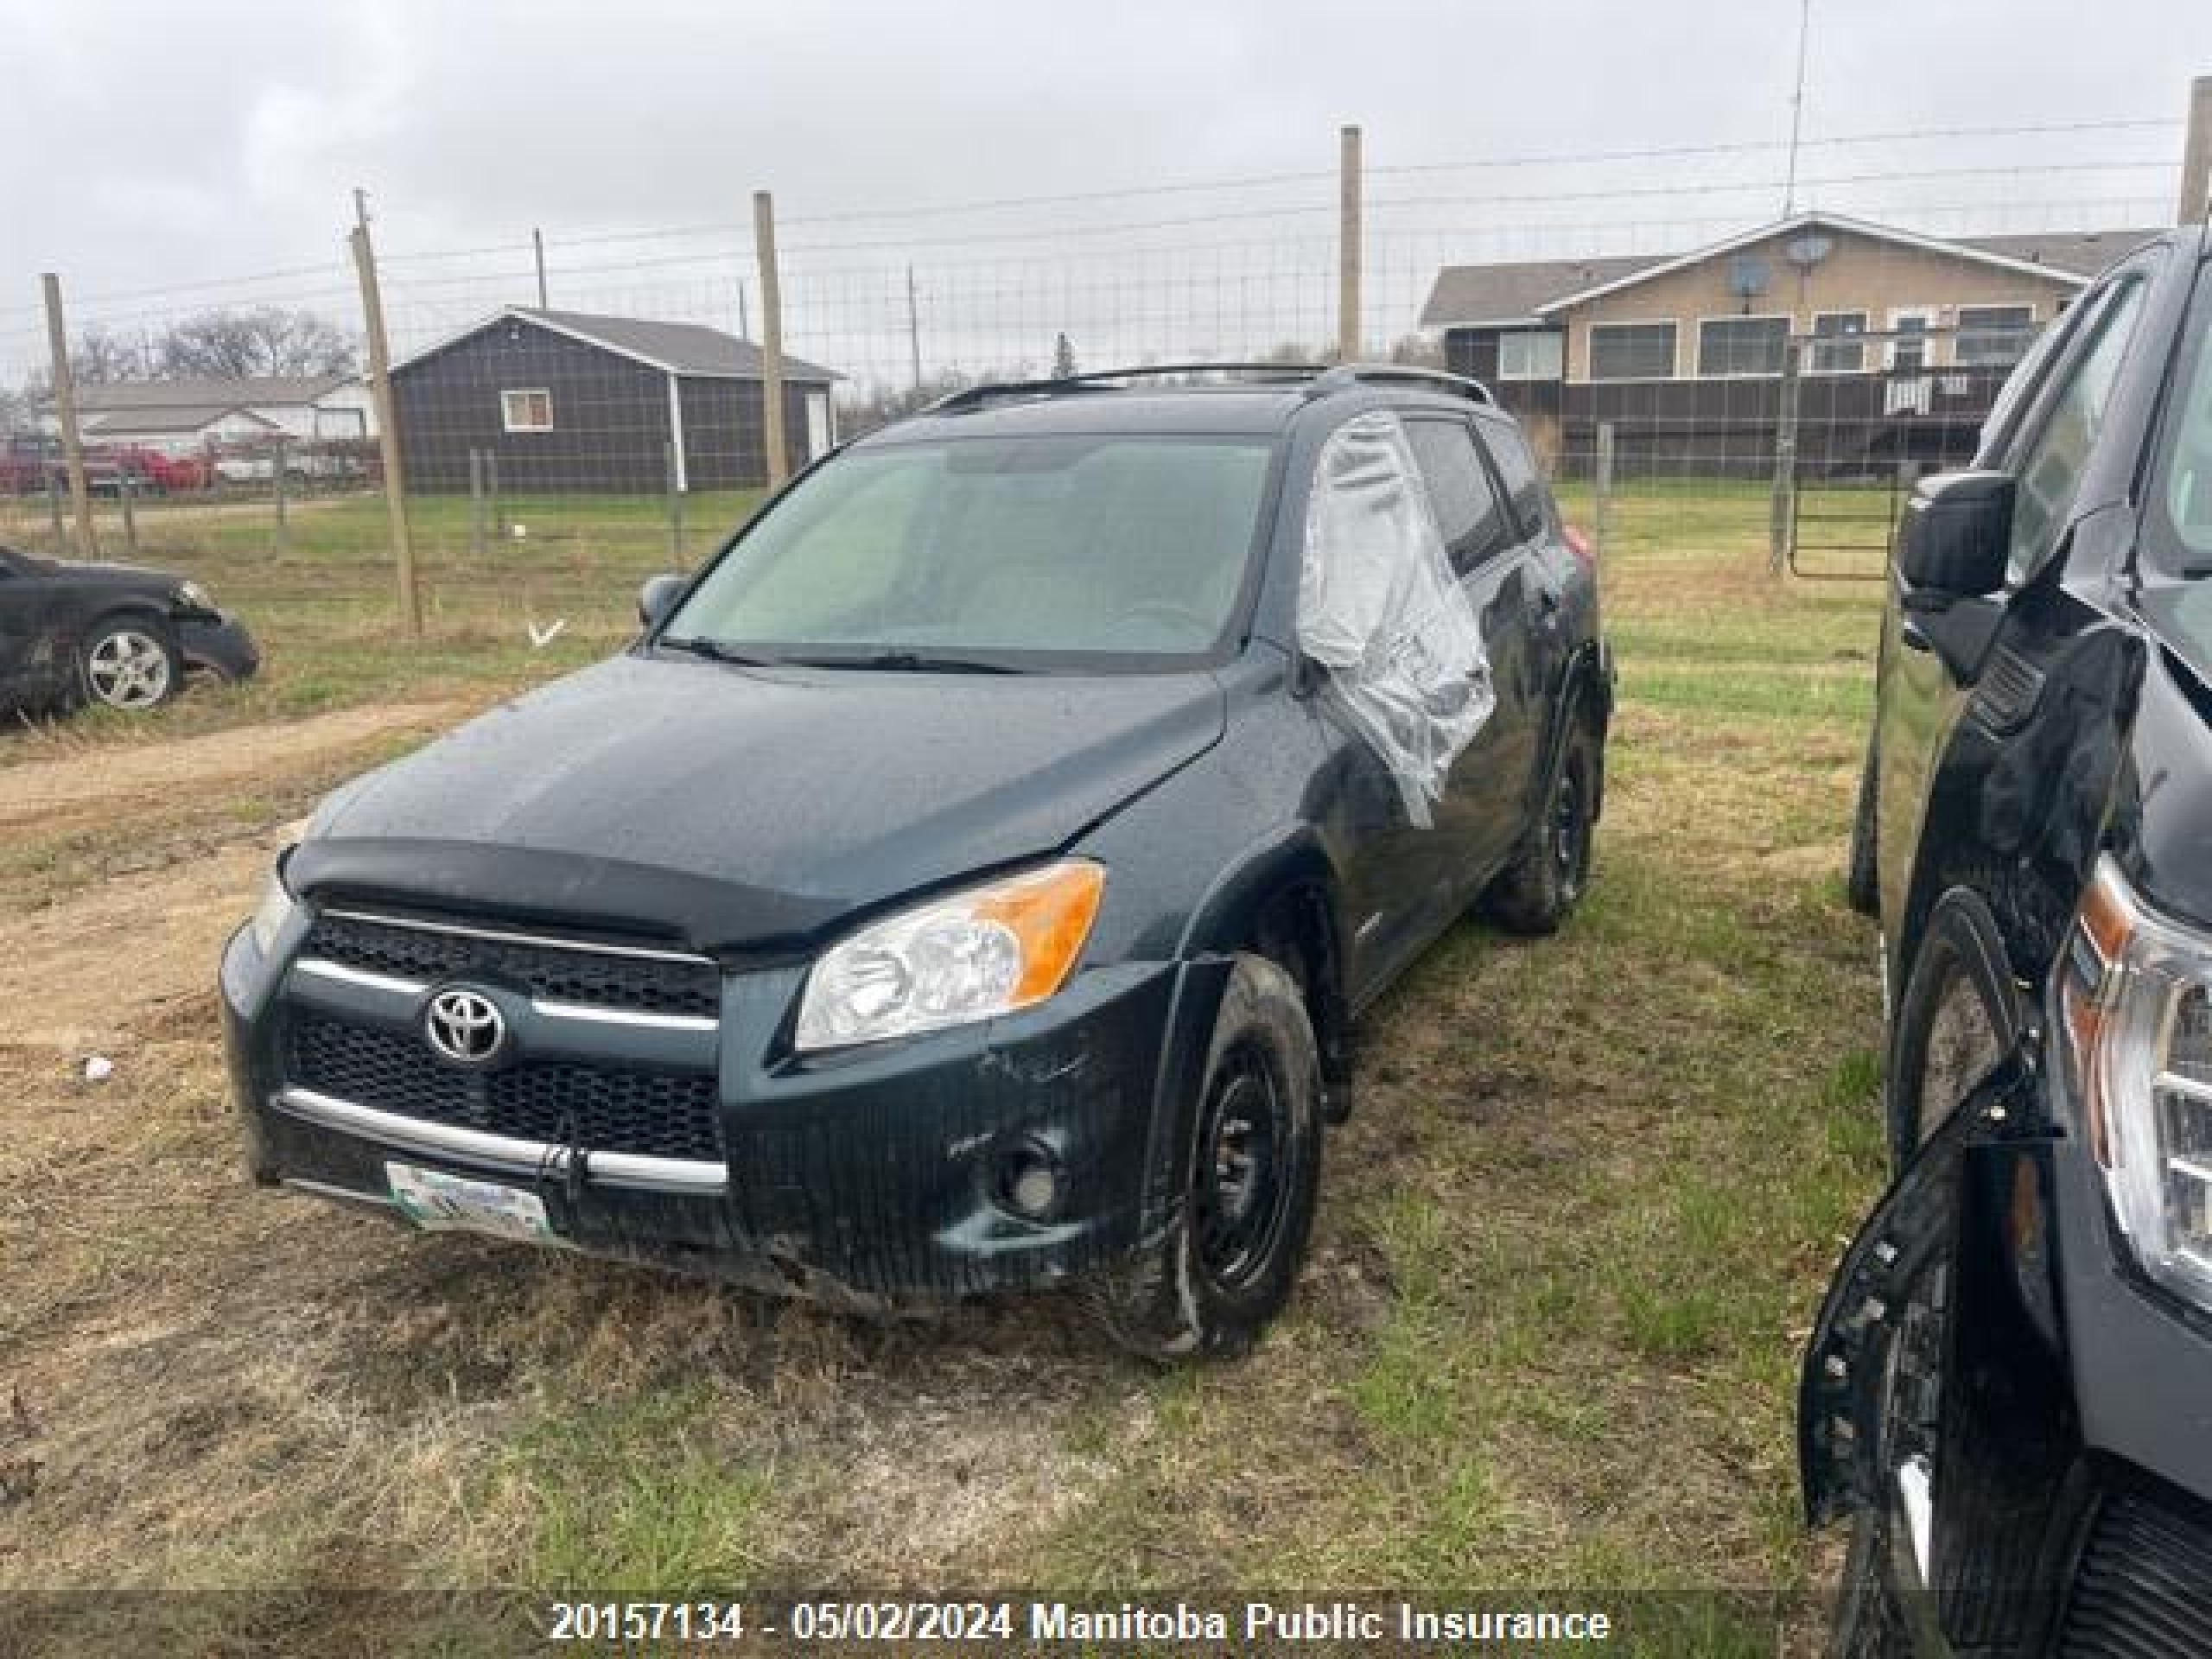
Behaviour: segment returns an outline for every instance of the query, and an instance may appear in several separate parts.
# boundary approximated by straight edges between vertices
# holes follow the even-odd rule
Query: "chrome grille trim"
[[[581,953],[645,960],[718,966],[711,957],[693,952],[602,943],[474,925],[469,925],[328,906],[317,913],[345,920],[457,937],[479,938]]]
[[[664,1014],[589,1004],[531,998],[529,1005],[534,1014],[550,1020],[601,1023],[640,1028],[709,1033],[718,1031],[721,1021],[711,1016]],[[293,964],[295,971],[396,995],[412,997],[428,995],[432,982],[375,973],[317,957],[302,957]]]
[[[569,1147],[397,1115],[293,1085],[279,1090],[274,1103],[292,1115],[328,1128],[420,1153],[460,1158],[530,1177],[559,1180],[568,1177],[573,1154]],[[727,1192],[728,1170],[722,1163],[584,1149],[586,1179],[608,1185],[695,1196],[721,1197]]]

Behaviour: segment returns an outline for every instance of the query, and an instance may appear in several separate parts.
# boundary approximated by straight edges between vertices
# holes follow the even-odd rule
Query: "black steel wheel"
[[[1598,734],[1589,721],[1578,717],[1572,721],[1539,810],[1530,822],[1513,860],[1484,897],[1491,913],[1509,931],[1529,935],[1548,935],[1561,925],[1584,895],[1591,867],[1603,760]]]
[[[1318,1195],[1323,1133],[1323,1096],[1317,1046],[1297,983],[1279,965],[1258,956],[1238,956],[1224,993],[1183,1148],[1179,1211],[1160,1240],[1095,1281],[1092,1304],[1110,1337],[1130,1351],[1161,1362],[1233,1356],[1249,1349],[1288,1300],[1303,1261]]]

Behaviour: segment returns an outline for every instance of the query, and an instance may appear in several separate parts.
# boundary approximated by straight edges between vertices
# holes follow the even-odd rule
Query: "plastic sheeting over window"
[[[1385,763],[1413,823],[1427,829],[1452,766],[1495,709],[1495,696],[1478,618],[1455,577],[1408,435],[1396,416],[1382,412],[1356,417],[1328,439],[1319,460],[1306,517],[1300,578],[1299,635],[1301,650],[1329,672],[1329,696],[1339,713]]]

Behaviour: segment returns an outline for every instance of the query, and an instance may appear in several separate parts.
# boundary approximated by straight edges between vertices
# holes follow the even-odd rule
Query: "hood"
[[[178,588],[184,579],[179,575],[142,567],[114,563],[40,559],[35,562],[41,575],[88,585],[166,594]]]
[[[972,872],[1052,853],[1220,740],[1224,700],[1212,676],[971,676],[855,671],[760,670],[632,655],[603,663],[512,702],[346,788],[328,803],[293,863],[296,886],[397,891],[493,910],[554,912],[674,932],[702,948],[759,944],[812,932],[855,911]]]
[[[2161,642],[2167,649],[2150,653],[2133,728],[2127,784],[2116,804],[2116,843],[2130,874],[2156,907],[2202,928],[2212,929],[2212,690],[2202,637],[2167,632]]]

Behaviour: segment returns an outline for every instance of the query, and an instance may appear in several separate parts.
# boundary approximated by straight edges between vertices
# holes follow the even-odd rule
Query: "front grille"
[[[529,1061],[487,1072],[466,1072],[442,1065],[416,1036],[300,1012],[291,1022],[286,1072],[292,1083],[346,1101],[429,1122],[554,1144],[669,1158],[719,1161],[723,1158],[714,1076],[701,1072],[645,1071],[588,1063]]]
[[[454,927],[452,931],[327,912],[315,920],[304,954],[368,972],[429,982],[462,976],[509,983],[538,999],[646,1013],[712,1017],[720,1008],[720,971],[710,961],[631,955],[584,943],[540,943]]]
[[[2074,1586],[2059,1649],[2066,1659],[2197,1659],[2212,1653],[2212,1529],[2202,1514],[2145,1496],[2128,1494],[2109,1498],[2101,1509]]]

